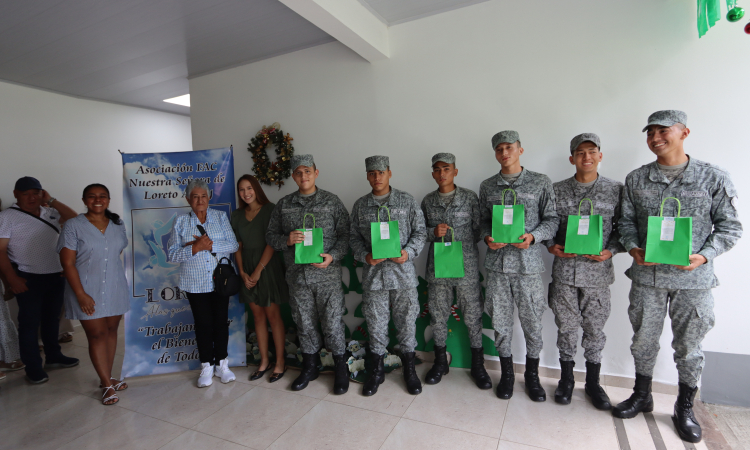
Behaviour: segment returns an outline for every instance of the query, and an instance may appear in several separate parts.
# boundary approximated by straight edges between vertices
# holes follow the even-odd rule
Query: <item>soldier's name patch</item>
[[[680,195],[683,197],[695,198],[704,197],[709,197],[709,193],[705,191],[687,191],[683,190]]]
[[[656,190],[633,190],[634,195],[645,196],[654,196],[658,195],[658,191]]]
[[[316,213],[331,213],[334,211],[333,208],[327,207],[317,207],[312,210]]]
[[[530,193],[517,193],[517,198],[524,199],[530,199],[532,200],[536,198],[536,197],[534,194]]]
[[[301,211],[301,208],[282,208],[282,213],[285,214],[293,214],[297,213]]]
[[[595,202],[595,209],[601,210],[601,209],[613,211],[615,209],[615,205],[608,203],[599,202]]]
[[[471,214],[468,212],[455,212],[454,215],[456,217],[471,217]]]

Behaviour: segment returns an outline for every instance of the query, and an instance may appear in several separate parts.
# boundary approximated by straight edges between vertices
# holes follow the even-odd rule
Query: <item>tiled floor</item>
[[[270,384],[265,379],[253,382],[247,380],[253,368],[234,368],[238,381],[225,385],[216,380],[210,388],[195,388],[196,372],[128,379],[129,389],[121,392],[119,405],[105,407],[100,404],[97,378],[89,360],[83,333],[77,332],[73,343],[63,345],[65,354],[82,358],[77,368],[49,371],[50,383],[34,386],[25,383],[22,371],[10,373],[0,386],[0,449],[209,449],[213,450],[266,449],[460,449],[530,450],[537,449],[585,449],[682,450],[687,448],[675,433],[670,417],[675,398],[665,394],[654,394],[656,408],[653,414],[664,447],[658,447],[643,415],[622,422],[629,448],[618,437],[614,420],[609,413],[596,410],[584,397],[582,383],[578,383],[572,405],[558,406],[552,399],[557,380],[542,378],[549,400],[543,403],[532,403],[523,391],[523,376],[517,376],[515,396],[508,401],[496,399],[494,392],[477,390],[466,370],[454,369],[436,386],[424,386],[422,395],[412,396],[407,393],[399,373],[388,374],[377,395],[367,398],[361,395],[361,385],[352,383],[347,395],[332,396],[332,375],[322,375],[302,392],[291,392],[289,385],[297,373],[291,370],[279,383]],[[630,389],[605,386],[613,402],[621,401],[630,395]],[[417,367],[422,379],[430,363]],[[499,380],[499,372],[490,371],[494,384]],[[707,449],[706,443],[698,443],[695,449]],[[115,364],[122,364],[121,354]]]

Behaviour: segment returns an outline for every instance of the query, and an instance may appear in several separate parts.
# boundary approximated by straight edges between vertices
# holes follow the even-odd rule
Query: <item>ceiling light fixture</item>
[[[165,102],[171,103],[183,106],[190,107],[190,94],[180,96],[163,100]]]

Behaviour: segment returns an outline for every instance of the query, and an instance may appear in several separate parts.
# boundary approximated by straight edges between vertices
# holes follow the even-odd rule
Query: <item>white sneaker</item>
[[[212,385],[212,379],[214,371],[214,366],[209,363],[201,363],[201,369],[202,367],[201,373],[198,379],[197,386],[199,388],[203,387],[207,387]]]
[[[237,380],[234,374],[228,367],[228,359],[221,360],[219,365],[215,366],[215,370],[214,375],[220,378],[221,382],[225,384]]]

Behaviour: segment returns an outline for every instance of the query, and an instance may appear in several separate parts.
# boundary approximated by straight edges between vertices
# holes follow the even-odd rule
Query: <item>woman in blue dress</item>
[[[119,401],[116,392],[127,388],[127,384],[123,381],[112,378],[112,369],[116,352],[118,327],[123,314],[130,309],[125,271],[119,255],[128,243],[124,225],[119,216],[108,210],[110,199],[109,190],[102,184],[91,184],[84,189],[82,199],[87,208],[87,212],[67,221],[58,240],[58,251],[66,280],[65,293],[65,314],[68,319],[80,320],[89,344],[89,355],[101,382],[103,405],[113,405]]]

